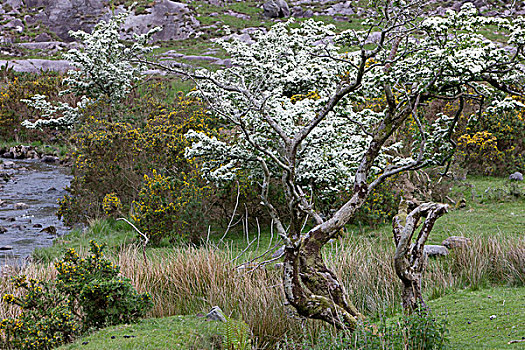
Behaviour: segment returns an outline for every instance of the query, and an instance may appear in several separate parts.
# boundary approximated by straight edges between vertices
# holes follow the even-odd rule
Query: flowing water
[[[38,160],[3,160],[15,162],[14,170],[9,169],[13,176],[0,186],[0,232],[6,231],[0,234],[0,264],[9,260],[11,265],[14,259],[21,263],[29,257],[36,248],[51,246],[54,238],[66,233],[68,228],[56,217],[55,213],[58,207],[57,200],[64,195],[66,186],[68,186],[72,177],[69,168],[43,163]],[[15,208],[15,203],[25,203],[29,207]]]

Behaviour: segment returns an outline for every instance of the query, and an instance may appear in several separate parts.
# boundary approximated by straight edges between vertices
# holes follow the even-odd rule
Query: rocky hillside
[[[224,35],[222,28],[226,25],[233,29],[234,34],[244,40],[251,41],[250,34],[257,28],[268,28],[274,21],[291,16],[299,18],[312,17],[336,24],[340,29],[358,27],[361,20],[373,11],[366,0],[343,1],[277,0],[270,1],[208,0],[195,1],[147,0],[139,0],[125,24],[123,35],[124,39],[132,33],[143,33],[155,26],[161,26],[163,30],[155,34],[154,40],[158,41],[163,46],[173,49],[171,53],[181,55],[179,48],[186,46],[180,42],[187,41],[186,48],[181,51],[190,58],[209,50],[210,39]],[[0,0],[0,58],[9,59],[31,56],[39,58],[29,61],[20,62],[17,70],[34,70],[40,67],[63,70],[68,68],[67,62],[44,62],[39,59],[45,56],[54,56],[58,58],[59,53],[76,45],[68,34],[69,30],[79,30],[90,31],[97,21],[109,18],[113,12],[119,12],[131,6],[132,0]],[[473,2],[480,12],[492,15],[525,15],[525,1],[498,1],[478,0]],[[441,14],[449,8],[458,9],[466,1],[440,1],[432,0],[425,2],[429,14]],[[204,50],[196,50],[197,46]]]

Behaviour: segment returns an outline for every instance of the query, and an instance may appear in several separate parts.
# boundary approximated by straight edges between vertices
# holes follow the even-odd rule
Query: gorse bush
[[[517,170],[521,170],[525,168],[525,140],[523,136],[525,133],[525,108],[521,108],[509,109],[498,113],[492,112],[490,108],[479,117],[467,125],[465,133],[458,138],[458,143],[460,159],[463,166],[467,167],[470,173],[488,175],[497,175],[504,176]]]
[[[84,123],[72,137],[72,141],[76,147],[73,166],[74,178],[68,190],[68,194],[61,199],[58,215],[64,218],[66,223],[85,222],[90,219],[106,215],[114,216],[129,210],[133,202],[141,194],[141,200],[145,203],[147,180],[154,177],[153,170],[168,177],[178,185],[171,188],[182,192],[181,187],[192,182],[192,186],[185,190],[187,194],[204,186],[195,173],[195,166],[184,157],[184,150],[188,143],[184,135],[190,129],[211,132],[212,128],[202,103],[198,100],[178,95],[170,104],[158,109],[157,114],[149,116],[144,122],[131,120],[126,122],[110,121],[99,114],[105,110],[90,110],[95,114],[86,119]],[[191,217],[183,217],[183,209],[189,208],[186,204],[177,208],[173,205],[168,215],[181,215],[180,221],[192,222]],[[145,207],[138,208],[137,218],[150,209]],[[172,193],[169,198],[180,197],[180,193]],[[120,202],[121,210],[116,210],[119,205],[115,201],[117,197]],[[111,193],[113,203],[108,202]],[[109,206],[116,206],[113,211]]]
[[[68,95],[62,96],[58,96],[59,92],[61,88],[62,76],[56,73],[47,72],[39,74],[25,73],[16,73],[2,65],[0,68],[0,138],[4,140],[12,140],[19,141],[30,138],[33,142],[39,139],[45,139],[46,133],[35,130],[28,130],[21,126],[22,121],[26,119],[32,119],[36,117],[36,113],[23,102],[21,100],[26,99],[38,94],[47,94],[52,101],[71,101],[75,99]]]
[[[0,324],[0,329],[4,330],[6,345],[21,349],[50,349],[73,340],[81,331],[81,323],[79,317],[72,313],[68,298],[63,294],[58,293],[51,284],[33,279],[27,279],[24,275],[13,279],[13,283],[16,288],[22,289],[26,294],[22,297],[16,297],[11,294],[4,295],[2,299],[5,303],[19,306],[23,311],[17,318],[4,318]]]
[[[209,187],[199,183],[198,174],[191,174],[181,173],[176,177],[163,175],[154,170],[151,176],[144,175],[144,182],[138,194],[137,200],[133,202],[133,212],[132,217],[139,227],[151,240],[153,244],[159,244],[164,237],[173,240],[187,238],[196,242],[206,230],[206,219],[202,204],[205,200]]]
[[[0,328],[4,331],[6,345],[22,349],[50,349],[68,342],[89,329],[123,323],[131,322],[144,315],[152,306],[151,296],[137,293],[128,279],[119,275],[119,268],[103,256],[103,246],[92,241],[88,257],[82,258],[72,249],[68,250],[62,260],[54,264],[58,274],[55,280],[47,282],[21,276],[15,277],[12,281],[15,288],[23,290],[25,294],[18,296],[6,293],[2,298],[4,302],[19,306],[22,311],[17,317],[3,319]]]

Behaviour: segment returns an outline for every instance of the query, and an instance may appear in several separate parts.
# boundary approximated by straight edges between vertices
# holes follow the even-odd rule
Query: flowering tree
[[[72,93],[81,98],[75,107],[63,102],[54,105],[46,100],[46,96],[37,94],[28,100],[22,100],[30,106],[40,111],[42,116],[36,122],[24,121],[23,125],[29,128],[51,127],[64,128],[70,128],[75,125],[83,108],[96,101],[105,100],[114,105],[128,95],[132,88],[133,84],[141,79],[146,66],[137,63],[134,59],[138,56],[151,52],[152,48],[146,45],[149,38],[161,28],[156,27],[144,34],[135,36],[132,45],[128,47],[120,41],[120,27],[130,13],[123,12],[106,21],[100,21],[89,34],[83,31],[70,32],[71,36],[81,42],[81,49],[73,49],[64,54],[64,58],[72,63],[76,68],[68,71],[63,83],[69,87],[60,94]]]
[[[367,21],[368,30],[334,33],[334,27],[310,20],[297,27],[291,21],[277,24],[266,33],[258,33],[253,44],[236,41],[221,43],[232,59],[232,67],[214,72],[205,70],[189,71],[171,66],[162,67],[174,73],[185,74],[196,81],[198,95],[209,103],[214,113],[230,127],[219,138],[191,131],[187,134],[194,142],[185,155],[200,159],[207,179],[218,182],[231,181],[241,171],[260,184],[261,204],[265,206],[285,243],[283,284],[287,300],[303,316],[327,321],[341,328],[354,329],[361,315],[349,300],[341,283],[323,262],[322,247],[337,234],[363,204],[372,190],[392,175],[429,166],[444,165],[454,152],[455,144],[450,138],[467,99],[479,102],[480,106],[490,98],[494,108],[511,108],[515,102],[505,96],[521,94],[523,81],[523,46],[525,42],[525,20],[480,17],[472,4],[466,3],[459,12],[450,11],[443,17],[433,17],[420,21],[413,2],[386,2],[377,2],[378,16]],[[321,215],[312,198],[340,190],[352,192],[350,199],[329,216]],[[459,101],[455,116],[435,115],[429,123],[422,115],[423,106],[433,100]],[[415,121],[414,143],[403,147],[413,149],[410,157],[400,157],[396,149],[402,145],[393,141],[393,136],[410,118]],[[495,25],[508,33],[509,51],[478,34],[486,25]],[[268,196],[270,186],[280,186],[285,192],[287,213],[280,212]],[[386,101],[381,112],[365,106],[366,98]],[[311,229],[303,229],[310,219],[314,224]]]

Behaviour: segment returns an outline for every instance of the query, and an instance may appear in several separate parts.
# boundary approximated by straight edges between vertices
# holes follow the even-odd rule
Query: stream
[[[56,217],[55,213],[58,207],[57,200],[65,194],[65,187],[69,185],[72,178],[69,168],[44,163],[39,160],[23,160],[3,159],[4,163],[2,173],[9,173],[12,177],[6,182],[0,177],[0,261],[2,265],[22,264],[27,261],[36,248],[52,246],[54,238],[67,233],[68,228]]]

